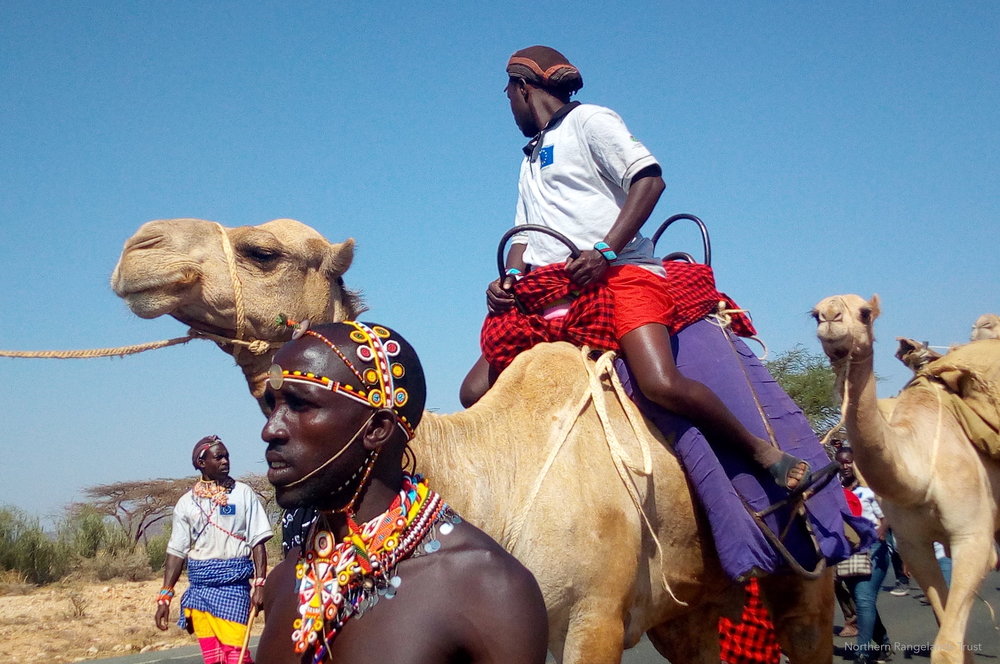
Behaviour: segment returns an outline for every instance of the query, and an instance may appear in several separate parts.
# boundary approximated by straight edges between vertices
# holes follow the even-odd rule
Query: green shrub
[[[145,548],[147,558],[150,568],[154,571],[159,571],[163,570],[166,559],[166,549],[170,535],[169,528],[168,530],[149,538],[146,543]]]
[[[108,581],[114,579],[122,579],[130,581],[137,581],[149,579],[152,572],[145,551],[135,550],[127,553],[113,553],[106,551],[99,552],[93,559],[85,561],[82,566],[86,571],[91,571],[96,578],[101,581]]]
[[[105,535],[103,543],[102,551],[112,556],[128,556],[136,551],[137,545],[128,532],[123,528],[116,524],[112,524],[108,529]]]
[[[108,538],[109,527],[105,522],[105,517],[94,511],[87,511],[77,519],[73,541],[74,549],[78,555],[84,558],[94,558]]]
[[[37,519],[28,516],[18,509],[10,507],[0,507],[0,569],[18,572],[30,583],[39,584],[49,583],[65,576],[70,570],[72,563],[72,551],[61,542],[55,540],[44,532]]]

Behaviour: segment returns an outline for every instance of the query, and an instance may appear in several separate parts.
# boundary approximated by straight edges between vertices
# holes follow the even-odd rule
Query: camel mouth
[[[232,328],[219,326],[200,320],[193,319],[186,316],[181,312],[174,311],[170,313],[175,319],[196,331],[231,339],[235,338],[236,331]]]
[[[169,314],[182,302],[182,298],[174,294],[165,292],[161,290],[147,290],[121,295],[129,309],[140,318],[151,319],[164,315]]]

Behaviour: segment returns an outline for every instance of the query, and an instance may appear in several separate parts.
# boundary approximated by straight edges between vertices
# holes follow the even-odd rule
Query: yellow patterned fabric
[[[912,384],[927,386],[932,382],[945,387],[945,404],[960,423],[965,433],[977,448],[992,459],[1000,460],[1000,340],[990,339],[971,342],[955,348],[939,359],[926,365],[917,375]]]
[[[249,649],[244,655],[243,662],[237,662],[248,625],[223,619],[206,612],[193,609],[184,610],[198,640],[204,662],[208,664],[253,664]]]

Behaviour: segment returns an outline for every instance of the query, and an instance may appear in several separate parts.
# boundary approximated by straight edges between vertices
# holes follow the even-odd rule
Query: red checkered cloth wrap
[[[714,273],[711,267],[705,264],[682,261],[664,261],[663,264],[667,274],[666,287],[675,304],[674,320],[669,326],[671,333],[675,334],[688,325],[701,319],[713,312],[723,303],[723,309],[734,310],[740,309],[731,298],[716,289]],[[739,336],[750,337],[756,335],[756,331],[749,317],[744,312],[731,314],[730,329]]]
[[[514,292],[527,313],[514,308],[502,313],[488,315],[481,330],[481,346],[484,357],[497,372],[502,371],[520,353],[541,342],[564,341],[598,350],[620,350],[614,331],[614,303],[611,295],[598,284],[581,289],[570,280],[564,269],[564,262],[534,269],[514,284]],[[673,320],[668,326],[671,334],[717,310],[721,302],[724,308],[733,310],[739,308],[730,298],[716,289],[713,270],[708,265],[678,261],[664,261],[667,276],[664,286],[675,304]],[[741,312],[732,314],[730,327],[739,336],[749,337],[757,334],[748,316]],[[546,309],[561,300],[574,297],[566,316],[547,320],[541,315]]]
[[[776,636],[774,625],[770,619],[768,612],[761,599],[759,586],[755,578],[745,586],[746,598],[742,614],[738,623],[724,617],[719,618],[720,651],[721,661],[728,664],[777,664],[781,657],[781,649]]]
[[[519,353],[543,342],[566,341],[578,346],[588,346],[596,350],[619,350],[618,341],[614,333],[614,312],[612,296],[598,283],[582,289],[571,281],[564,269],[564,262],[535,269],[514,284],[514,293],[527,313],[522,313],[516,306],[501,314],[489,314],[484,322],[481,334],[481,346],[484,357],[496,371],[503,371]],[[546,320],[542,315],[543,311],[561,300],[572,298],[568,311],[565,316]]]

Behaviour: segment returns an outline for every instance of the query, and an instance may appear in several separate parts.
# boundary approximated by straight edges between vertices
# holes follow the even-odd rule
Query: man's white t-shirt
[[[250,557],[252,547],[272,536],[272,529],[258,497],[249,486],[238,481],[228,496],[228,505],[218,506],[209,498],[197,498],[190,490],[182,496],[174,507],[171,536],[167,545],[167,552],[178,557],[199,560],[245,558]]]
[[[519,193],[514,225],[539,224],[566,235],[580,250],[592,249],[596,243],[602,241],[614,223],[626,198],[632,179],[639,171],[658,164],[655,158],[629,131],[620,117],[612,110],[597,105],[579,104],[554,125],[543,132],[541,138],[521,164],[518,187]],[[538,267],[567,260],[570,252],[562,242],[545,234],[532,232],[515,235],[511,243],[527,243],[523,259],[527,264]],[[624,262],[629,262],[628,255],[642,249],[650,253],[650,243],[639,235],[619,254]]]

